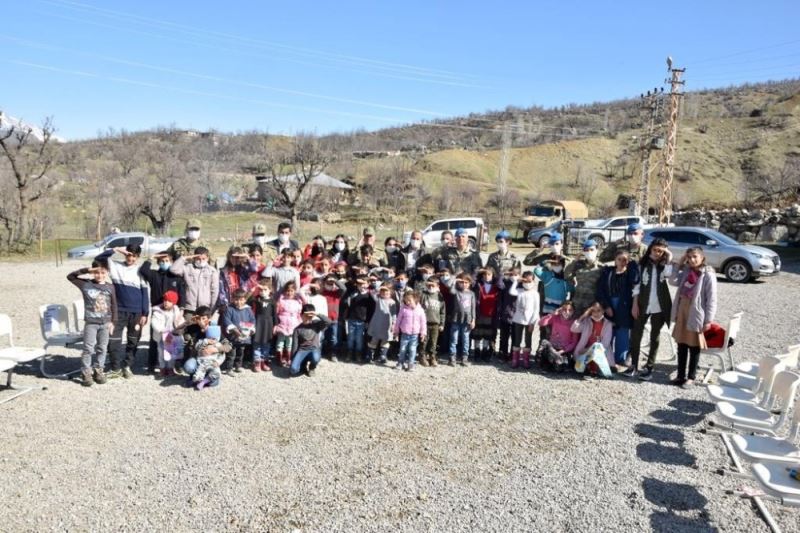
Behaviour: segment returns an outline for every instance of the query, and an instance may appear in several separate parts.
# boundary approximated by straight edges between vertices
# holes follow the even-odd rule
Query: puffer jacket
[[[202,306],[207,306],[214,309],[219,296],[219,284],[220,278],[217,270],[209,265],[202,268],[198,268],[192,263],[187,263],[184,257],[179,257],[174,262],[170,268],[170,272],[183,277],[186,285],[186,299],[184,303],[184,309],[193,311]]]

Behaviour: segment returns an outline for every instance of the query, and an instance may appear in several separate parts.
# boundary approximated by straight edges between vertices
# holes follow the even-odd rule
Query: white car
[[[432,249],[441,245],[441,235],[445,230],[449,230],[455,234],[457,229],[464,229],[468,234],[471,247],[476,250],[480,231],[482,231],[481,246],[487,245],[489,241],[489,230],[482,218],[461,217],[457,218],[442,219],[434,221],[422,230],[423,240],[427,249]],[[403,241],[406,245],[410,241],[411,231],[408,231],[403,234]]]

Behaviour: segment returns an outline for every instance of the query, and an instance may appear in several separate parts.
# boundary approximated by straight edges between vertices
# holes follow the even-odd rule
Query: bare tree
[[[30,244],[33,238],[36,225],[32,219],[32,209],[58,183],[48,174],[55,165],[59,150],[53,139],[54,128],[51,119],[46,119],[39,133],[32,128],[13,125],[0,134],[0,151],[5,162],[6,172],[3,172],[9,180],[13,194],[11,198],[6,198],[0,204],[0,219],[5,229],[4,248],[9,249]]]
[[[309,193],[314,179],[323,172],[333,159],[332,153],[326,148],[321,146],[319,139],[313,134],[300,133],[291,140],[289,146],[282,146],[276,143],[269,143],[269,138],[265,136],[263,140],[264,153],[260,162],[256,166],[256,170],[267,177],[268,184],[278,197],[279,202],[287,209],[292,225],[296,226],[299,212],[312,208],[314,195]]]

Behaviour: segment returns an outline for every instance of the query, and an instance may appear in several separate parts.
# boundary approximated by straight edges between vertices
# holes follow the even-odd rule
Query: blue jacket
[[[640,273],[638,264],[634,262],[629,262],[623,281],[620,293],[612,296],[611,292],[611,281],[615,274],[615,266],[608,266],[604,267],[603,272],[597,285],[597,299],[604,309],[611,307],[614,311],[614,317],[609,317],[616,327],[629,328],[633,326],[633,318],[631,312],[633,301],[633,288],[640,283]],[[612,305],[612,297],[615,296],[620,297],[616,305]]]
[[[558,277],[554,272],[538,265],[534,270],[535,276],[540,279],[544,289],[544,298],[549,301],[562,303],[567,300],[568,295],[572,292],[572,285],[562,277]]]
[[[252,334],[245,337],[240,337],[232,331],[229,332],[229,326],[232,326],[241,332],[245,327],[254,333],[256,319],[251,306],[247,305],[240,309],[233,306],[228,306],[225,311],[222,322],[224,332],[227,338],[234,344],[251,344]]]

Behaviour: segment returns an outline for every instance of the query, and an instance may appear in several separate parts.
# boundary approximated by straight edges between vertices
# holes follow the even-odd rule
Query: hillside
[[[789,82],[738,87],[723,90],[688,93],[683,103],[676,160],[675,203],[678,208],[697,204],[730,205],[747,199],[749,189],[744,180],[743,167],[756,165],[761,176],[779,173],[788,158],[800,156],[800,82]],[[556,110],[518,110],[453,120],[457,125],[486,124],[487,119],[508,120],[515,124],[530,124],[535,116],[541,125],[549,127],[550,138],[514,137],[514,146],[533,142],[532,145],[512,148],[507,186],[524,198],[566,197],[583,199],[599,210],[610,210],[619,194],[633,194],[638,186],[640,171],[637,137],[642,131],[635,100],[571,107]],[[416,155],[413,167],[416,178],[436,197],[444,190],[459,191],[478,189],[484,201],[494,194],[501,155],[498,134],[483,135],[487,146],[477,146],[459,128],[449,132],[440,127],[426,129],[423,124],[402,129],[385,130],[372,135],[373,142],[384,136],[389,144],[401,142],[413,145],[427,135],[438,133],[439,137],[427,139],[426,150]],[[356,181],[364,182],[375,162],[366,161],[356,164]],[[568,130],[574,132],[574,138],[553,140],[553,134],[567,135]],[[651,180],[651,198],[656,198],[656,175]],[[603,120],[614,125],[613,130],[602,131]],[[652,162],[660,162],[661,153],[652,154]],[[436,147],[462,144],[458,148],[440,149]]]

